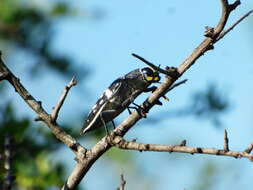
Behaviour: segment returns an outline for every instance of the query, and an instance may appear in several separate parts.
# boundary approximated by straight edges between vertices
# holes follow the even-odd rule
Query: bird
[[[103,126],[105,127],[107,134],[109,133],[105,124],[111,121],[115,127],[113,120],[115,118],[125,110],[131,108],[135,108],[130,106],[131,102],[132,103],[137,106],[137,110],[141,107],[134,103],[134,101],[141,93],[146,92],[153,91],[157,87],[148,87],[153,83],[157,83],[161,80],[158,72],[152,68],[148,67],[139,68],[132,71],[123,76],[118,78],[105,90],[92,108],[88,114],[87,119],[85,120],[80,133],[82,135],[89,131],[91,131]]]

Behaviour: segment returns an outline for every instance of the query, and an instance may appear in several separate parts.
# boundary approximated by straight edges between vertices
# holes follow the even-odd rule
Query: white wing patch
[[[113,93],[110,89],[106,89],[104,93],[107,99],[110,99]]]
[[[95,104],[92,108],[92,112],[95,113],[96,112],[97,104]]]
[[[103,104],[104,100],[102,98],[99,102],[99,105]]]

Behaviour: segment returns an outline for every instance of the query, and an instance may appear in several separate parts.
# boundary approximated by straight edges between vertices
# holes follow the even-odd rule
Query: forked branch
[[[51,114],[51,118],[52,122],[54,122],[55,123],[58,117],[59,112],[65,100],[70,89],[77,84],[77,82],[74,76],[66,87],[65,85],[64,91],[63,91],[61,96],[60,97],[59,101],[55,107],[53,109]]]
[[[85,175],[94,162],[106,151],[111,148],[110,139],[114,136],[118,136],[123,137],[132,126],[142,118],[137,112],[134,112],[126,118],[121,124],[117,126],[115,130],[110,134],[111,138],[106,137],[102,138],[91,150],[92,154],[91,156],[83,160],[83,164],[78,164],[74,169],[68,179],[66,183],[62,189],[74,189]],[[223,31],[230,13],[239,5],[239,1],[235,1],[232,5],[228,4],[229,1],[221,0],[222,6],[222,15],[218,24],[214,29],[214,35],[211,37],[206,37],[200,44],[184,62],[177,68],[177,72],[178,72],[180,76],[190,68],[195,62],[199,57],[209,50],[212,49],[213,45],[217,42],[217,39],[221,32]],[[147,112],[155,105],[159,98],[165,95],[168,90],[173,84],[177,78],[168,77],[145,101],[142,105]]]
[[[77,164],[71,173],[62,189],[75,189],[89,170],[96,160],[112,147],[111,139],[122,138],[132,126],[142,118],[137,112],[134,112],[126,119],[108,136],[103,138],[89,150],[88,150],[83,147],[71,136],[61,129],[61,127],[55,122],[59,111],[63,103],[65,98],[61,98],[61,100],[54,110],[52,115],[47,113],[43,108],[40,101],[37,101],[24,87],[19,80],[5,65],[0,56],[0,80],[7,80],[13,86],[16,91],[24,100],[37,114],[40,119],[50,128],[57,138],[67,145],[76,155]],[[222,12],[220,20],[217,26],[209,31],[209,35],[200,44],[182,63],[177,69],[179,76],[183,75],[195,62],[199,57],[212,48],[215,43],[229,32],[229,31],[222,33],[226,24],[231,11],[235,9],[241,2],[237,0],[230,5],[227,0],[221,0],[222,8]],[[166,94],[171,87],[172,89],[174,82],[179,78],[178,77],[166,77],[165,81],[148,97],[142,105],[147,112],[154,106],[159,99]],[[231,155],[235,157],[247,157],[251,160],[251,155],[248,153],[252,151],[252,146],[239,154],[229,150],[225,146],[224,150],[217,150],[201,149],[190,147],[186,147],[184,142],[181,146],[176,146],[176,149],[183,151],[186,148],[193,153],[200,153],[200,151],[208,153],[212,153],[218,155]],[[150,149],[158,149],[156,145],[149,146],[136,143],[137,144],[129,144],[129,146],[140,146],[143,150]],[[162,145],[162,148],[170,150],[170,151],[175,150],[174,146],[169,149],[167,146]],[[252,11],[237,22],[237,24],[251,14]]]
[[[124,140],[122,137],[118,136],[113,139],[113,145],[121,149],[144,151],[166,152],[172,153],[173,152],[181,153],[198,154],[206,154],[220,156],[224,156],[238,158],[247,158],[251,161],[253,161],[253,155],[245,151],[233,151],[225,149],[206,148],[196,147],[191,147],[184,145],[165,145],[151,144],[147,144]]]
[[[10,71],[4,63],[2,59],[1,52],[0,53],[0,74],[5,75],[4,79],[2,80],[7,80],[14,88],[15,90],[22,98],[30,108],[34,110],[35,113],[37,113],[37,118],[45,123],[51,130],[56,137],[58,139],[68,146],[73,152],[77,154],[78,151],[86,152],[86,149],[79,144],[76,140],[75,138],[63,131],[59,125],[54,122],[52,122],[50,114],[49,114],[43,109],[41,101],[36,100],[27,90],[21,83],[19,79]]]

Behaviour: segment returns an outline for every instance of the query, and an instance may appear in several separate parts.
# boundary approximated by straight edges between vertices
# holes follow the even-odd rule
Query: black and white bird
[[[102,126],[106,127],[106,123],[111,121],[126,109],[130,107],[129,106],[136,98],[139,95],[143,92],[148,92],[155,88],[147,88],[153,83],[159,82],[160,78],[159,73],[151,68],[146,67],[144,68],[137,69],[130,72],[124,76],[117,79],[103,92],[102,96],[98,99],[96,103],[92,108],[88,115],[87,119],[85,121],[80,133],[81,135],[87,132],[98,128]]]

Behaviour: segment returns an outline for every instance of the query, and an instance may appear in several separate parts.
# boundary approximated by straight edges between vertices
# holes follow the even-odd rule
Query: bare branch
[[[97,159],[113,146],[110,142],[111,139],[116,139],[124,136],[131,127],[142,118],[137,112],[134,112],[117,127],[114,131],[110,133],[110,137],[104,137],[90,150],[83,148],[73,137],[61,130],[60,126],[53,122],[52,121],[50,115],[42,107],[36,99],[32,97],[19,81],[19,79],[14,76],[4,64],[1,59],[0,66],[0,75],[6,72],[10,75],[7,79],[12,85],[18,93],[24,100],[38,115],[41,120],[46,123],[58,139],[59,139],[69,147],[76,155],[77,164],[62,189],[75,189]],[[177,69],[177,71],[180,76],[190,68],[200,56],[212,48],[214,43],[217,42],[218,37],[224,28],[230,13],[233,10],[239,5],[239,0],[235,1],[233,4],[229,5],[227,0],[221,0],[222,8],[222,14],[218,25],[213,29],[213,33],[202,42]],[[162,151],[167,151],[171,152],[177,150],[182,152],[187,151],[193,153],[200,153],[240,157],[247,157],[252,160],[251,155],[245,152],[225,151],[224,150],[210,149],[196,148],[184,146],[173,146],[155,145],[153,146],[132,142],[131,146],[133,145],[142,147],[143,151],[147,149],[154,148],[154,150],[160,147]],[[166,77],[164,82],[148,97],[142,105],[147,113],[156,104],[160,97],[164,96],[167,91],[171,87],[178,77]],[[116,138],[113,136],[120,136]]]
[[[92,156],[82,160],[82,164],[78,164],[74,169],[68,179],[66,183],[62,189],[75,189],[87,172],[94,162],[104,153],[111,148],[111,144],[108,141],[107,137],[103,137],[90,151]],[[216,41],[215,40],[219,35],[224,28],[225,25],[228,18],[228,14],[232,11],[227,8],[228,5],[223,3],[228,1],[222,1],[223,5],[222,14],[219,23],[214,30],[215,34],[213,38],[209,37],[205,38],[205,39],[192,53],[189,57],[185,59],[181,65],[177,68],[177,72],[181,75],[189,69],[195,62],[199,57],[209,50],[210,50],[213,45]],[[164,82],[146,99],[142,105],[145,109],[147,113],[156,103],[167,91],[173,84],[175,82],[175,78],[170,77],[166,77]],[[116,128],[110,135],[112,137],[116,135],[123,137],[132,126],[142,118],[136,111],[130,115],[119,125]],[[230,151],[225,154],[228,154],[232,151]],[[183,146],[180,148],[184,148]],[[223,151],[225,150],[220,150]]]
[[[3,186],[4,190],[11,190],[13,183],[13,182],[15,178],[12,173],[12,162],[13,158],[12,143],[13,140],[12,137],[8,134],[5,135],[4,152],[4,168],[6,172],[4,179],[4,183]]]
[[[74,76],[66,87],[65,85],[65,87],[56,106],[53,109],[51,114],[51,118],[52,122],[54,122],[55,123],[58,117],[59,112],[63,104],[70,89],[77,84],[77,82]]]
[[[148,61],[142,57],[134,53],[132,53],[132,57],[133,56],[144,62],[146,64],[155,70],[168,76],[172,76],[176,75],[174,73],[176,72],[170,72],[172,71],[162,69],[159,67],[158,67],[152,63]]]
[[[216,40],[224,28],[227,22],[230,12],[235,9],[239,4],[239,2],[238,0],[233,3],[234,4],[229,5],[227,0],[221,0],[222,10],[222,12],[220,20],[216,27],[213,30],[213,34],[208,34],[212,37],[206,37],[198,47],[194,49],[194,50],[188,58],[186,58],[184,62],[178,67],[178,71],[181,76],[185,71],[186,71],[194,64],[196,60],[206,52],[211,49],[213,49],[213,44],[217,42],[217,40]],[[232,8],[230,7],[233,7],[233,9]]]
[[[244,150],[244,152],[248,153],[252,153],[251,152],[253,149],[253,143],[252,143],[247,147],[248,148]]]
[[[224,135],[224,151],[228,152],[229,150],[229,141],[227,131],[225,128]]]
[[[226,34],[232,30],[242,21],[247,17],[253,12],[253,10],[250,10],[249,12],[244,15],[239,19],[237,20],[239,21],[237,21],[231,26],[227,29],[222,32],[221,33],[216,40],[217,41],[218,41],[223,38]]]
[[[168,90],[168,92],[181,85],[187,82],[188,80],[189,79],[185,79],[183,80],[178,82],[172,85]]]
[[[121,183],[119,188],[116,189],[119,190],[124,190],[125,188],[126,182],[124,178],[124,176],[122,173],[120,176]]]
[[[147,144],[129,141],[124,140],[121,136],[116,136],[113,140],[113,144],[117,147],[121,149],[133,150],[142,151],[149,151],[164,152],[168,152],[170,153],[175,152],[179,153],[200,154],[206,154],[220,156],[225,156],[237,158],[247,158],[251,161],[253,161],[253,155],[250,154],[245,152],[235,151],[228,151],[221,149],[209,148],[193,147],[177,145],[165,145],[151,144]]]
[[[41,101],[37,101],[24,87],[21,83],[19,79],[7,68],[3,61],[1,55],[0,57],[0,74],[6,73],[8,74],[8,78],[7,79],[12,86],[13,86],[15,90],[23,99],[30,107],[32,109],[38,114],[38,118],[47,124],[47,125],[52,131],[56,137],[58,139],[68,146],[73,152],[77,154],[78,151],[86,152],[86,149],[79,144],[76,140],[76,139],[71,136],[61,129],[60,126],[52,122],[51,119],[50,115],[44,110],[41,104]]]

